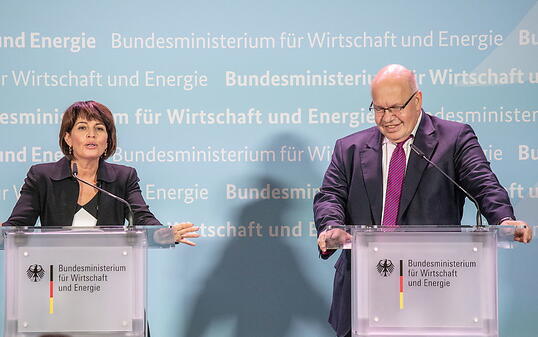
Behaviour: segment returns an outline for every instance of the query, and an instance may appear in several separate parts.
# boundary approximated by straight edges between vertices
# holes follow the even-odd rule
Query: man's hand
[[[501,223],[501,226],[513,226],[515,227],[514,234],[514,241],[516,241],[524,243],[529,243],[532,239],[532,227],[523,221],[510,220],[506,220]]]
[[[338,228],[334,228],[321,232],[318,238],[318,245],[321,251],[324,253],[329,249],[333,247],[340,247],[351,240],[352,236],[344,230]]]

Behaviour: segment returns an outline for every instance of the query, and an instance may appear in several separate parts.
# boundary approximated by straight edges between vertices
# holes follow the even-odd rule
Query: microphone
[[[78,177],[78,168],[76,163],[73,163],[72,171],[72,175],[76,180],[81,182],[117,200],[127,206],[128,210],[127,221],[128,219],[128,227],[133,227],[134,225],[134,214],[132,210],[131,205],[125,200],[99,187]]]
[[[413,151],[420,157],[430,164],[434,167],[453,184],[459,188],[474,204],[477,210],[476,217],[476,226],[483,227],[481,214],[479,205],[476,199],[445,172],[437,165],[426,157],[426,155],[417,147],[411,143],[410,146]]]

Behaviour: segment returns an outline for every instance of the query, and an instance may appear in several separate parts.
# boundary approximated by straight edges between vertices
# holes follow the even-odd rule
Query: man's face
[[[417,122],[420,115],[422,103],[422,94],[419,90],[411,99],[405,108],[401,110],[395,109],[394,113],[388,110],[383,110],[380,112],[375,112],[375,121],[381,133],[389,140],[395,143],[401,142],[407,139],[413,130]],[[392,79],[388,78],[375,83],[372,87],[372,98],[374,106],[387,108],[392,107],[400,107],[405,104],[413,94],[406,82],[400,78]]]

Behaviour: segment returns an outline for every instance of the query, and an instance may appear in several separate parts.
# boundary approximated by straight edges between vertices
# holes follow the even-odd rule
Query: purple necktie
[[[388,177],[386,191],[386,196],[384,208],[383,225],[389,227],[396,227],[402,189],[406,168],[406,156],[403,147],[405,141],[398,143],[392,155],[389,166]]]

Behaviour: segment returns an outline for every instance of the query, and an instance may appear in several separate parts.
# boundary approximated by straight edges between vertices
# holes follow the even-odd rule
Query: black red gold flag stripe
[[[53,291],[54,287],[54,283],[53,278],[54,280],[53,269],[53,265],[50,265],[50,271],[49,290],[49,314],[53,314],[54,312],[54,293]]]
[[[399,296],[400,300],[399,302],[400,306],[400,310],[404,309],[404,285],[403,266],[403,260],[400,260],[400,276],[399,280],[400,286],[400,291]]]

